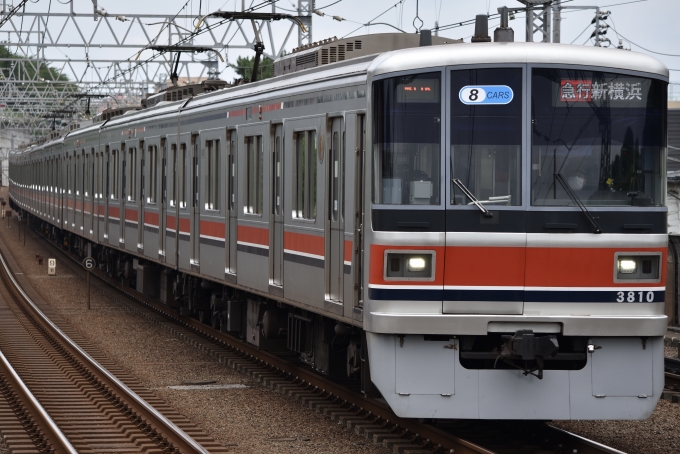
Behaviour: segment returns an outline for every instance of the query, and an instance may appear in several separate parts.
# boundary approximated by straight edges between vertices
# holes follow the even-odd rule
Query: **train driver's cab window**
[[[667,85],[665,81],[614,73],[565,69],[544,69],[535,68],[532,77],[532,158],[531,191],[532,204],[546,206],[578,206],[577,200],[587,206],[664,206],[664,193],[662,176],[666,131],[666,95]]]
[[[484,205],[503,206],[521,206],[522,99],[522,68],[490,68],[490,69],[451,70],[450,164],[452,177],[450,183],[450,205],[465,206],[474,204],[471,196]]]
[[[208,210],[215,211],[219,210],[219,201],[218,197],[219,191],[219,177],[221,171],[219,161],[219,140],[208,140],[205,144],[207,174],[207,178],[205,182],[206,186],[205,209]]]
[[[247,214],[262,214],[263,206],[263,159],[262,136],[245,137],[246,155],[246,171],[244,212]]]
[[[294,193],[293,200],[294,204],[293,217],[299,219],[316,219],[317,158],[316,131],[302,131],[295,133],[294,137],[295,143],[295,162]]]
[[[400,205],[440,205],[441,143],[441,73],[435,72],[396,77],[378,81],[373,84],[374,94],[373,177],[373,202],[377,204]]]

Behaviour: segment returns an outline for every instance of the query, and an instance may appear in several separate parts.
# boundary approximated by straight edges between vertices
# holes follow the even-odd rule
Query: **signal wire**
[[[363,27],[371,25],[371,21],[372,22],[385,14],[392,9],[403,3],[406,0],[399,0],[398,2],[393,5],[377,16],[375,17],[365,24],[363,24],[349,33],[343,36],[342,38],[344,38],[352,34],[357,31]]]
[[[614,30],[616,34],[625,40],[634,45],[648,52],[659,55],[674,57],[680,57],[680,54],[672,54],[659,52],[648,49],[630,40],[620,33],[612,26],[611,28]]]

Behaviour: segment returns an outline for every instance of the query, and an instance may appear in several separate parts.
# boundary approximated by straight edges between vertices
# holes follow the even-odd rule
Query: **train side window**
[[[156,145],[148,146],[148,161],[147,165],[149,170],[147,203],[150,204],[156,204],[157,196],[157,174],[158,170],[157,159],[157,151],[158,147]]]
[[[81,153],[82,157],[81,166],[79,169],[80,173],[80,177],[78,181],[81,183],[80,192],[81,194],[86,195],[86,188],[88,187],[89,177],[86,171],[88,169],[89,159],[89,155],[83,149]],[[85,209],[82,206],[81,209]]]
[[[102,159],[102,173],[106,168],[106,182],[102,181],[103,189],[106,192],[105,197],[108,198],[110,197],[110,179],[109,170],[111,167],[111,154],[110,149],[107,144],[105,147],[105,158]],[[100,197],[102,191],[100,188]],[[106,163],[104,166],[104,161]],[[104,173],[101,174],[104,175]]]
[[[104,153],[99,152],[98,157],[98,178],[97,191],[99,199],[103,198],[103,190],[104,168]],[[106,147],[107,152],[109,147]]]
[[[295,155],[294,200],[293,217],[299,219],[307,219],[311,220],[316,218],[316,190],[317,184],[316,135],[316,131],[304,131],[295,133]]]
[[[179,204],[180,208],[186,208],[186,182],[187,178],[186,173],[187,155],[187,151],[186,144],[182,143],[180,147],[180,155],[181,153],[180,162],[180,169],[179,175],[181,184],[180,182]]]
[[[110,166],[112,175],[110,181],[110,193],[111,199],[118,200],[119,189],[119,185],[118,181],[119,175],[119,157],[118,150],[113,150],[111,153],[111,157]]]
[[[126,179],[128,196],[127,197],[127,201],[135,201],[136,199],[136,148],[129,148],[128,155],[128,174]]]
[[[169,162],[170,170],[167,175],[168,180],[166,184],[169,186],[170,197],[170,206],[174,208],[176,201],[176,187],[177,185],[175,181],[176,175],[177,151],[177,144],[171,144],[170,151],[170,158]]]
[[[263,202],[263,157],[262,136],[245,137],[246,147],[246,189],[245,193],[246,197],[244,209],[245,213],[258,215],[262,214]]]
[[[219,210],[219,199],[218,201],[220,168],[219,163],[219,140],[210,140],[206,142],[206,163],[207,169],[206,192],[206,196],[205,209],[215,211]]]
[[[237,151],[235,138],[236,134],[232,132],[229,139],[230,141],[229,148],[230,146],[229,155],[229,167],[228,171],[229,177],[228,183],[229,187],[229,198],[228,202],[229,210],[236,210],[236,199],[235,195],[236,189],[235,187],[236,171],[235,155]]]
[[[77,184],[81,177],[80,171],[80,167],[81,157],[80,155],[76,153],[76,157],[75,164],[76,165],[75,172],[75,177],[73,180],[73,193],[76,195],[80,195],[78,184]]]
[[[90,174],[89,169],[90,169],[91,157],[89,153],[84,153],[83,156],[84,157],[83,164],[84,183],[83,192],[86,197],[90,195],[88,190],[90,187],[92,175]]]

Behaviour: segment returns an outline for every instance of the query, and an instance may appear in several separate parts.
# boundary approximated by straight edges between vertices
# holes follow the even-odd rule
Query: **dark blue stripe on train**
[[[572,291],[564,290],[473,290],[409,289],[395,289],[369,288],[369,298],[373,300],[454,301],[494,301],[515,302],[519,301],[530,302],[573,303],[630,303],[634,302],[641,303],[655,303],[664,302],[666,292],[660,291],[636,290],[627,290],[588,291],[576,290]]]

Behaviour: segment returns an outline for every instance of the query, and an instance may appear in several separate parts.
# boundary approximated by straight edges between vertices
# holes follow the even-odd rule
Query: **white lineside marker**
[[[56,276],[56,259],[52,258],[49,258],[48,261],[48,276]]]

